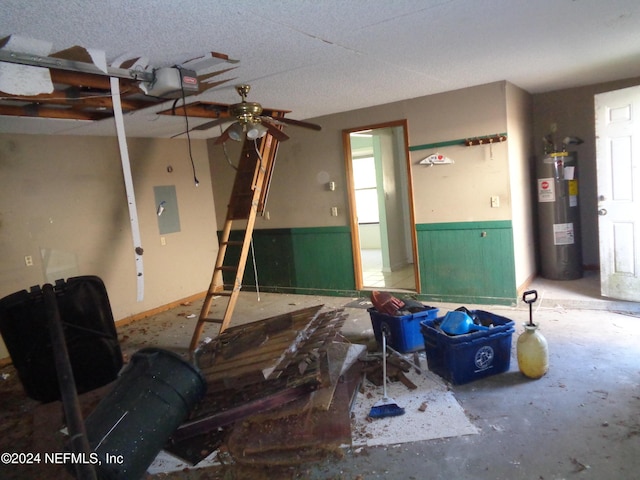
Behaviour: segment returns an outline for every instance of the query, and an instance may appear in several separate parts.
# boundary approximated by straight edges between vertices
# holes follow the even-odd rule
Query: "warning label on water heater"
[[[578,206],[578,181],[574,179],[568,181],[569,203],[569,207],[574,207]]]
[[[570,245],[575,243],[575,240],[573,223],[566,223],[562,224],[553,224],[554,241],[554,245]]]
[[[553,178],[542,178],[538,180],[538,202],[554,202],[556,199],[555,195],[554,180]]]

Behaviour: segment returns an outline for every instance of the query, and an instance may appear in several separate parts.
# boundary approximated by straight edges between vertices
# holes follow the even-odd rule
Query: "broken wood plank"
[[[228,371],[250,364],[268,360],[272,362],[276,356],[273,352],[287,348],[296,334],[296,330],[303,330],[313,317],[323,306],[319,305],[244,325],[229,328],[212,343],[204,346],[197,354],[198,365],[205,376],[210,375],[215,378],[214,372]],[[254,350],[246,350],[241,358],[234,357],[225,359],[219,352],[227,346],[245,335],[251,335],[256,331],[265,331],[268,335],[269,339]],[[238,373],[246,373],[247,369]]]
[[[221,344],[208,345],[203,363],[208,367],[202,371],[208,384],[208,391],[204,399],[192,413],[190,420],[208,416],[271,394],[279,390],[304,385],[310,385],[314,388],[330,384],[325,347],[331,343],[344,323],[346,315],[342,309],[318,313],[321,306],[284,314],[293,320],[289,334],[289,343],[280,343],[284,338],[278,338],[283,332],[269,338],[258,348],[259,352],[245,351],[229,360],[221,359],[217,352]],[[306,340],[297,343],[297,349],[290,349],[291,342],[297,338],[299,325],[306,329],[308,334]],[[264,375],[264,366],[274,366],[273,375],[267,379]],[[234,336],[243,330],[240,326],[223,332],[222,337],[230,330]],[[255,323],[248,325],[249,331],[258,331],[261,327]],[[262,359],[263,352],[269,352],[264,362],[254,362],[258,359]],[[276,350],[272,349],[270,345],[275,340],[279,346]],[[269,320],[270,328],[277,324],[273,317]],[[285,350],[290,353],[283,356]]]
[[[315,389],[308,386],[300,386],[288,389],[285,389],[273,394],[206,417],[191,421],[180,426],[171,436],[171,442],[175,444],[188,438],[203,434],[221,427],[225,426],[252,415],[278,407],[293,401],[309,393]]]
[[[242,376],[255,375],[255,370],[261,370],[265,379],[274,373],[278,376],[297,356],[303,356],[327,343],[327,338],[334,335],[343,325],[346,315],[342,314],[336,317],[338,311],[331,311],[320,315],[316,313],[314,317],[305,321],[303,317],[298,318],[294,324],[306,324],[299,331],[293,330],[282,332],[268,339],[253,351],[246,351],[242,354],[226,360],[218,355],[212,363],[209,359],[206,367],[200,367],[208,382],[214,382],[223,378],[228,378],[234,376]],[[307,309],[307,313],[311,313],[311,309]],[[215,347],[220,348],[218,343]]]
[[[328,410],[308,408],[303,399],[291,403],[271,412],[253,416],[234,426],[227,442],[227,446],[235,461],[240,464],[269,465],[291,465],[307,461],[318,461],[340,450],[341,446],[351,443],[351,430],[350,407],[360,379],[360,362],[355,362],[337,384],[331,405]]]

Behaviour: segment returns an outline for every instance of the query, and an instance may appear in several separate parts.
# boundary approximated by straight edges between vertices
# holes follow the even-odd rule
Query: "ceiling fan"
[[[193,128],[193,130],[205,130],[227,122],[231,118],[235,119],[231,125],[224,130],[220,137],[215,140],[213,144],[221,144],[230,139],[241,142],[245,137],[251,141],[262,137],[268,133],[279,141],[285,141],[290,138],[280,128],[285,124],[321,131],[321,126],[312,123],[281,117],[274,117],[263,113],[263,107],[257,102],[247,102],[246,98],[250,90],[250,85],[241,84],[234,87],[242,99],[240,103],[229,105],[228,110],[228,115],[203,124]]]

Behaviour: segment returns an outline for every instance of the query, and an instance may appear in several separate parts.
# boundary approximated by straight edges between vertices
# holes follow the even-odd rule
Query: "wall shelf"
[[[483,145],[504,142],[507,138],[507,133],[494,134],[483,136],[466,138],[420,145],[410,146],[408,151],[416,151],[441,148],[451,146],[466,146]]]

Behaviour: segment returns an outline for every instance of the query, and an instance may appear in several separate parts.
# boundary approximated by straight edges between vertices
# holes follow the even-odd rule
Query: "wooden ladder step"
[[[218,291],[211,294],[212,297],[219,296],[225,297],[229,297],[233,295],[234,293],[233,291],[225,290],[223,291]]]
[[[220,245],[225,245],[229,246],[230,245],[237,246],[241,246],[245,243],[242,241],[224,241],[220,242]]]
[[[224,266],[217,266],[216,265],[215,270],[228,271],[235,271],[239,268],[236,266],[226,266],[222,265]]]

